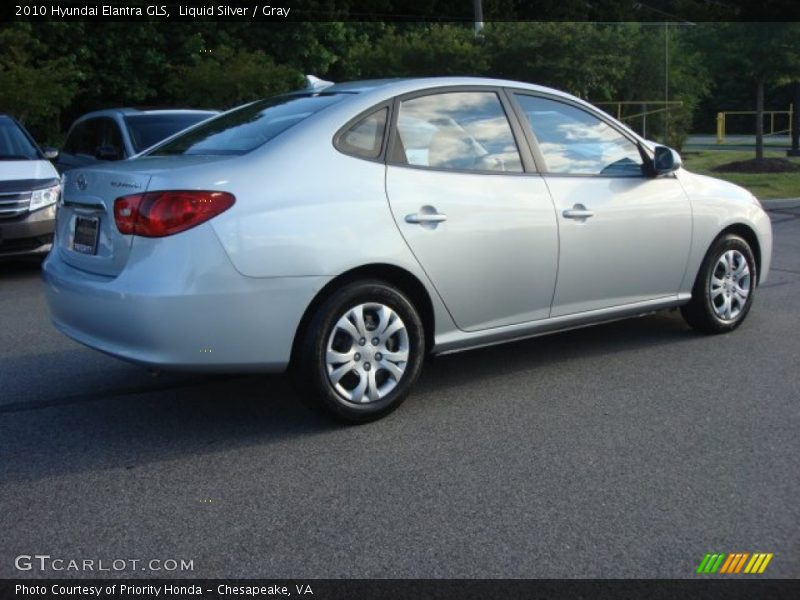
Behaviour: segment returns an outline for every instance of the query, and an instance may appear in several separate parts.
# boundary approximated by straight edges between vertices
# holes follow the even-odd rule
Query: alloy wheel
[[[718,318],[727,322],[735,321],[739,316],[744,308],[751,291],[752,281],[750,270],[746,257],[739,250],[729,249],[720,255],[710,277],[709,298],[712,309]]]
[[[408,331],[405,324],[396,311],[382,303],[363,303],[350,308],[336,322],[328,338],[326,349],[326,368],[329,383],[342,399],[357,404],[365,404],[379,401],[392,391],[402,379],[408,364],[410,348]]]

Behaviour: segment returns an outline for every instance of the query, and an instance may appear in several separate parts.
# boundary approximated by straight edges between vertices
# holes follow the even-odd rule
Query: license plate
[[[96,255],[99,227],[99,217],[85,217],[77,216],[75,223],[75,227],[72,246],[74,251],[85,254]]]

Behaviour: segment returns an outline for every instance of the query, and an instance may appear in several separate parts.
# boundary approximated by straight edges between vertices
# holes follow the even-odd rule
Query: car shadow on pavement
[[[639,349],[655,349],[659,347],[706,337],[694,333],[684,322],[678,311],[664,311],[641,318],[634,318],[506,343],[434,358],[430,361],[433,367],[427,369],[426,386],[432,391],[463,382],[465,378],[474,379],[503,375],[526,369],[533,369],[560,363],[565,365],[572,360],[584,360],[593,356],[614,354]]]
[[[214,376],[174,375],[108,384],[107,390],[53,390],[52,397],[0,404],[0,485],[90,471],[144,467],[151,463],[269,444],[300,444],[311,435],[351,435],[364,428],[379,428],[384,436],[400,435],[414,428],[404,420],[426,419],[425,408],[429,402],[438,403],[443,391],[464,386],[480,386],[483,380],[516,373],[532,372],[587,357],[639,350],[658,353],[658,347],[691,341],[695,337],[675,314],[663,313],[642,319],[636,319],[485,348],[431,360],[409,403],[385,420],[361,427],[341,426],[306,408],[285,376],[273,375]],[[73,379],[77,388],[81,383],[81,372],[76,372]],[[131,375],[130,368],[116,371],[117,376]],[[28,360],[32,357],[11,357],[10,362]],[[17,366],[5,364],[11,373]],[[97,374],[86,373],[90,382]]]
[[[6,279],[17,279],[21,276],[30,274],[36,276],[40,275],[42,264],[44,257],[4,258],[0,256],[0,285]]]

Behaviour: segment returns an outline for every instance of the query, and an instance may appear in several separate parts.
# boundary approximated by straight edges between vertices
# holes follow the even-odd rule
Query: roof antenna
[[[313,75],[305,75],[305,81],[306,85],[305,89],[309,90],[318,91],[331,86],[334,85],[334,82],[324,80],[317,77]]]

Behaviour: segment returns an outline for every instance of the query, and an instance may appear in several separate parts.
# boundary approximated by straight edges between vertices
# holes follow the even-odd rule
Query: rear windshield
[[[169,137],[178,132],[213,116],[213,113],[171,113],[169,114],[155,114],[133,115],[124,117],[135,152],[139,152]]]
[[[39,159],[39,152],[35,145],[30,141],[26,135],[12,119],[4,116],[0,116],[0,160],[24,160]]]
[[[149,154],[154,156],[187,154],[196,155],[239,155],[244,154],[264,144],[292,126],[325,108],[340,101],[344,94],[321,94],[316,96],[281,96],[255,102],[241,107],[214,119],[154,149]]]

